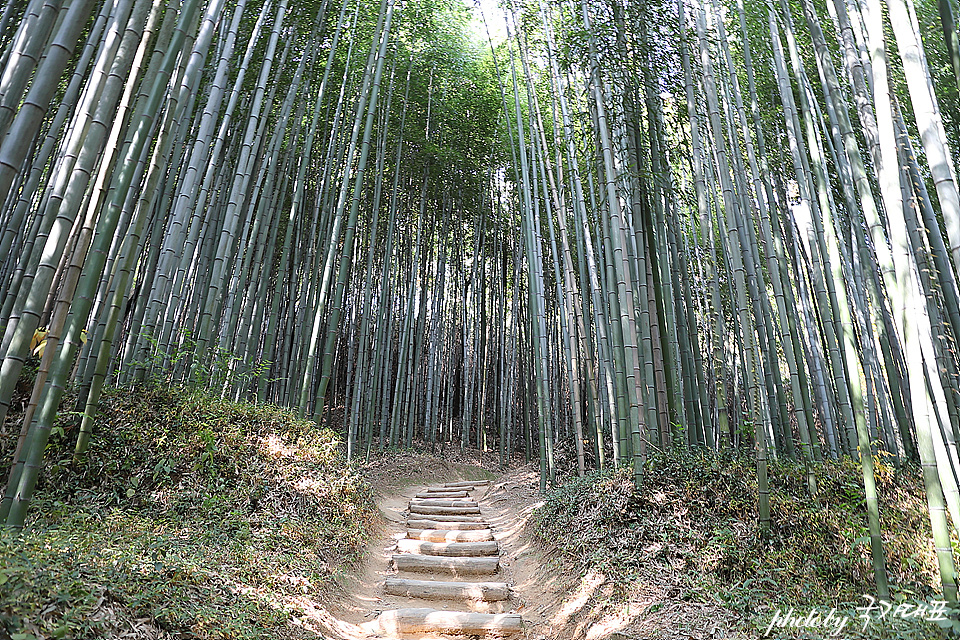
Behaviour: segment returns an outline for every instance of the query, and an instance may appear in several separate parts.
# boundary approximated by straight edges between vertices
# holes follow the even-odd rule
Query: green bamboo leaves
[[[764,535],[778,524],[768,498],[768,462],[775,457],[802,459],[812,501],[821,458],[851,456],[861,463],[877,591],[886,593],[877,460],[922,464],[946,598],[957,599],[948,516],[960,520],[960,367],[955,346],[960,330],[960,204],[948,114],[956,96],[933,81],[911,2],[852,2],[802,3],[575,1],[515,0],[484,20],[508,24],[506,41],[491,43],[471,29],[471,9],[458,0],[292,3],[287,0],[195,0],[166,4],[140,0],[33,0],[5,5],[0,15],[0,328],[0,415],[21,432],[0,514],[8,526],[22,527],[63,396],[76,390],[75,464],[83,464],[104,384],[187,383],[236,398],[276,402],[343,430],[349,459],[389,446],[476,449],[506,465],[515,456],[540,460],[542,488],[569,473],[628,463],[639,485],[649,452],[681,446],[747,453],[756,457],[758,530]],[[959,64],[952,7],[938,6],[950,68]],[[48,331],[42,359],[30,344],[40,325]]]

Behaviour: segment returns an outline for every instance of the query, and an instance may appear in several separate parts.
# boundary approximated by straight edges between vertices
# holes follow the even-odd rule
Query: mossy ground
[[[52,438],[31,518],[23,534],[0,533],[0,638],[97,638],[110,636],[196,638],[315,637],[299,630],[297,597],[319,597],[339,573],[356,563],[376,518],[370,487],[344,462],[334,434],[275,406],[234,403],[180,389],[108,390],[88,452],[79,464],[70,463],[77,432],[68,415]],[[0,438],[0,457],[7,460],[14,444],[13,433]]]
[[[823,463],[816,468],[818,494],[816,502],[808,497],[803,465],[777,461],[770,466],[772,533],[762,539],[756,514],[757,492],[755,465],[750,459],[710,453],[677,452],[650,457],[640,489],[634,487],[632,469],[609,470],[571,481],[551,491],[534,517],[533,534],[559,556],[561,562],[587,572],[601,573],[613,586],[611,605],[629,600],[630,592],[655,582],[672,584],[662,591],[676,600],[716,604],[738,615],[749,635],[762,635],[777,610],[806,614],[815,609],[826,614],[832,607],[853,619],[841,638],[943,638],[939,626],[914,620],[871,620],[865,632],[858,608],[866,605],[865,593],[875,595],[860,467],[850,460]],[[937,600],[939,582],[921,478],[915,469],[896,470],[879,460],[877,471],[887,568],[895,601],[907,607]],[[785,630],[774,627],[770,637],[819,637],[815,629]]]

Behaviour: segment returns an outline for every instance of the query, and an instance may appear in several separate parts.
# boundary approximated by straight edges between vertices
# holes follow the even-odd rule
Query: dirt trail
[[[352,640],[371,637],[359,626],[374,620],[382,612],[400,608],[419,607],[453,611],[471,611],[481,613],[517,613],[524,618],[524,631],[517,638],[552,638],[540,631],[554,605],[565,591],[557,579],[546,575],[545,563],[538,553],[522,536],[526,520],[539,501],[538,477],[535,471],[523,468],[492,479],[489,485],[478,488],[470,494],[479,503],[484,521],[492,525],[494,538],[500,544],[500,569],[493,580],[511,585],[511,599],[499,602],[457,601],[415,598],[386,594],[383,581],[397,572],[391,568],[391,556],[396,553],[397,541],[406,535],[406,511],[411,500],[426,487],[466,479],[461,465],[452,465],[448,470],[409,480],[417,484],[382,489],[377,501],[385,524],[368,546],[363,567],[343,584],[341,592],[328,598],[321,609],[314,608],[312,617],[334,637]],[[416,577],[425,580],[450,580],[442,576],[425,573]],[[421,634],[408,636],[425,640],[450,636]]]
[[[300,622],[325,639],[348,640],[382,637],[368,634],[360,625],[374,621],[384,611],[418,606],[437,610],[516,614],[523,616],[523,632],[510,637],[528,640],[615,640],[650,639],[743,638],[740,634],[730,633],[725,614],[712,607],[677,601],[668,594],[671,585],[650,583],[618,605],[611,602],[611,582],[601,575],[574,573],[545,555],[524,530],[540,499],[537,470],[524,467],[499,476],[487,472],[491,484],[470,493],[480,506],[484,521],[492,525],[494,538],[499,544],[500,568],[493,580],[510,584],[510,599],[504,602],[474,602],[420,599],[386,594],[384,579],[398,574],[391,566],[391,557],[397,550],[397,540],[405,536],[408,503],[425,487],[467,479],[477,479],[482,471],[444,463],[444,468],[414,472],[410,478],[394,479],[382,487],[377,501],[385,524],[368,546],[363,567],[343,584],[340,592],[321,603],[301,603],[308,615]],[[454,636],[434,634],[412,634],[399,637],[421,640],[437,640]],[[446,580],[452,578],[421,573],[416,578]]]

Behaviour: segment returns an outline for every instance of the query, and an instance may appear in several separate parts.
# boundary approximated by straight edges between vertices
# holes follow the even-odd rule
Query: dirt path
[[[420,607],[438,610],[517,614],[523,617],[523,630],[512,637],[527,640],[626,640],[644,638],[656,639],[743,638],[730,630],[723,610],[679,601],[669,595],[668,584],[649,584],[619,604],[611,601],[611,582],[601,575],[575,573],[544,554],[524,529],[540,500],[536,469],[517,469],[499,476],[469,466],[443,463],[441,468],[412,470],[410,476],[393,478],[382,487],[377,500],[385,524],[369,545],[362,568],[344,583],[340,592],[321,603],[301,603],[308,615],[301,622],[313,632],[328,640],[358,640],[383,636],[369,634],[360,626],[373,621],[384,611]],[[384,587],[385,578],[398,574],[391,566],[391,557],[397,550],[397,541],[406,535],[407,508],[411,500],[426,487],[467,479],[475,479],[485,474],[491,481],[489,485],[472,492],[499,545],[500,568],[493,580],[510,584],[510,599],[504,602],[473,602],[420,599],[386,594]],[[422,640],[439,640],[453,636],[433,634],[413,634],[400,637]],[[447,580],[451,578],[422,573],[417,578]]]
[[[397,540],[405,536],[408,504],[426,486],[464,480],[468,474],[475,479],[478,473],[465,473],[461,465],[451,465],[445,470],[437,470],[426,477],[415,477],[392,482],[401,486],[382,487],[377,502],[385,524],[368,546],[363,567],[345,582],[340,593],[328,597],[321,607],[313,607],[310,616],[333,637],[354,640],[371,637],[359,626],[376,619],[381,612],[402,608],[420,607],[440,610],[521,614],[524,620],[524,631],[517,638],[551,637],[537,631],[543,626],[551,606],[564,592],[557,579],[548,579],[543,560],[522,535],[526,520],[538,502],[538,476],[534,470],[521,469],[496,477],[487,486],[479,487],[470,494],[479,504],[484,520],[492,526],[494,538],[500,545],[500,568],[494,580],[511,585],[511,599],[501,602],[472,602],[439,600],[390,595],[384,591],[384,579],[397,573],[391,566],[391,556],[396,552]],[[410,636],[425,640],[449,636],[421,634]],[[446,578],[421,573],[423,580]]]

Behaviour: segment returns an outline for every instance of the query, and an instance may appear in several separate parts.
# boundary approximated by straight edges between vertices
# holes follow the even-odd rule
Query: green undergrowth
[[[763,635],[778,608],[783,616],[793,608],[793,614],[826,613],[836,606],[836,614],[852,617],[842,635],[831,637],[924,639],[942,637],[940,629],[931,623],[880,616],[857,609],[869,604],[864,595],[875,595],[860,465],[849,460],[823,463],[817,467],[818,501],[808,498],[803,465],[774,461],[770,467],[772,533],[761,539],[757,514],[756,469],[752,460],[711,453],[674,452],[650,457],[640,490],[634,487],[632,468],[603,471],[573,480],[549,492],[533,519],[533,535],[568,567],[571,563],[583,573],[599,573],[616,586],[622,600],[632,591],[655,584],[665,599],[706,603],[735,612],[752,635]],[[939,580],[920,473],[913,469],[897,471],[878,459],[877,472],[884,543],[894,602],[904,614],[937,599]],[[817,630],[809,626],[801,631],[772,628],[770,637],[817,638]]]
[[[0,533],[0,638],[100,638],[132,633],[137,637],[214,638],[305,637],[297,623],[302,612],[298,598],[319,599],[339,574],[356,564],[374,521],[375,508],[369,486],[346,465],[334,434],[275,406],[229,402],[181,389],[108,390],[87,455],[76,467],[69,463],[77,432],[64,421],[51,440],[31,520],[22,536]],[[0,440],[4,460],[9,457],[14,439],[9,435]]]

